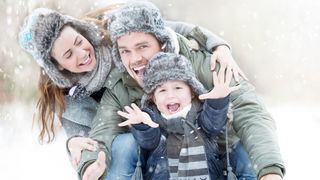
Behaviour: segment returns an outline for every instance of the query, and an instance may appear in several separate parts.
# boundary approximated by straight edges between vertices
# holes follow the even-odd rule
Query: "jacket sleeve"
[[[249,156],[259,178],[260,177],[266,174],[278,174],[282,176],[285,172],[284,164],[281,156],[277,138],[275,121],[268,112],[262,102],[256,94],[254,86],[247,81],[242,79],[240,83],[241,86],[239,90],[235,91],[230,94],[231,102],[233,105],[233,121],[232,125],[235,130],[237,135],[240,139],[249,155]],[[210,55],[205,57],[204,53],[198,52],[190,52],[187,57],[191,60],[198,79],[200,80],[207,89],[211,89],[213,85],[212,74],[209,68],[210,66]],[[231,85],[236,85],[235,81],[233,80]],[[203,61],[199,61],[200,57]]]
[[[118,134],[123,132],[128,131],[128,129],[119,127],[118,124],[123,121],[117,113],[118,110],[122,110],[121,100],[117,99],[116,96],[124,99],[128,99],[128,95],[124,93],[119,96],[115,95],[115,93],[120,92],[124,92],[123,86],[119,86],[115,85],[114,89],[112,91],[108,89],[105,91],[101,100],[100,105],[97,110],[97,114],[93,120],[92,125],[92,129],[89,134],[89,137],[97,141],[99,146],[97,151],[93,152],[87,150],[83,150],[81,160],[78,167],[78,173],[80,177],[82,177],[87,167],[96,160],[99,152],[102,151],[106,154],[106,158],[107,168],[104,174],[100,179],[104,179],[109,168],[111,163],[111,145],[113,140]],[[125,102],[125,104],[129,104],[129,102]]]
[[[131,131],[137,142],[140,147],[147,150],[151,151],[155,149],[158,145],[159,144],[161,135],[160,128],[153,128],[145,124],[135,124],[137,125],[132,125]],[[156,118],[155,114],[151,109],[143,108],[142,111],[148,113],[150,117],[154,122]]]
[[[219,99],[206,99],[203,105],[203,109],[200,115],[199,120],[199,124],[202,129],[209,135],[216,136],[223,134],[226,126],[227,118],[228,105],[229,101],[229,96],[227,96],[227,97]]]
[[[206,49],[210,52],[212,52],[217,46],[221,45],[225,45],[229,47],[230,49],[230,45],[224,40],[220,37],[213,33],[207,29],[203,27],[199,27],[185,22],[175,21],[165,21],[165,25],[169,27],[175,31],[175,32],[180,34],[185,37],[189,38],[190,37],[195,39],[202,47]],[[200,28],[200,29],[206,37],[206,39],[198,39],[193,37],[193,32],[196,27]]]

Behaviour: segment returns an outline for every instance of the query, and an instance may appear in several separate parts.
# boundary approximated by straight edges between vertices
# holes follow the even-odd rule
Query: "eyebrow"
[[[134,45],[134,47],[141,46],[139,45],[149,44],[149,42],[145,41],[141,42],[140,42]],[[124,46],[118,46],[118,49],[125,49],[128,47]]]
[[[73,45],[76,45],[77,40],[80,38],[78,34],[76,37]],[[70,49],[66,51],[63,55],[63,57],[68,53],[70,52]]]

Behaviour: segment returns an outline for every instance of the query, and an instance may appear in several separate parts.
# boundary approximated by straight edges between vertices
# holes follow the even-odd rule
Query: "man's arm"
[[[230,47],[227,42],[207,29],[203,27],[199,27],[205,36],[207,38],[199,39],[195,39],[202,47],[206,49],[210,52],[214,52],[213,51],[217,46],[224,45]],[[178,21],[165,21],[165,25],[169,27],[175,31],[175,32],[180,34],[183,36],[187,37],[192,36],[192,32],[193,30],[196,26],[195,25],[184,22]]]
[[[123,96],[117,96],[116,93],[119,92],[124,92],[123,86],[119,86],[115,85],[115,87],[112,91],[108,89],[105,92],[101,100],[100,105],[97,111],[97,114],[94,119],[92,123],[92,129],[89,134],[89,137],[97,141],[99,144],[97,151],[93,152],[87,151],[83,151],[82,156],[80,163],[78,167],[78,172],[81,178],[85,172],[86,168],[94,162],[97,158],[100,151],[104,152],[106,156],[107,168],[106,172],[110,166],[111,160],[111,145],[113,140],[119,133],[127,131],[127,128],[122,128],[117,125],[122,121],[120,117],[117,113],[117,111],[121,110],[121,100],[117,99],[117,97],[121,97],[126,100],[126,94],[123,94]],[[106,173],[103,174],[106,175]]]
[[[282,177],[285,171],[283,160],[280,153],[275,126],[275,122],[266,109],[256,94],[254,86],[247,81],[242,79],[240,82],[240,89],[231,93],[231,101],[233,105],[234,113],[233,126],[238,136],[241,140],[245,148],[248,153],[252,163],[259,178],[267,174],[278,174]],[[188,53],[184,53],[191,61],[198,79],[207,89],[211,89],[213,85],[212,82],[212,73],[210,69],[210,54],[206,54],[206,52],[196,52],[192,51]],[[236,84],[233,79],[231,86]]]

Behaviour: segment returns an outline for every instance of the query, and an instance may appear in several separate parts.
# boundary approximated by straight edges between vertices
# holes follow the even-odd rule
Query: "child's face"
[[[193,96],[191,91],[190,86],[183,81],[168,81],[164,83],[161,86],[157,87],[154,93],[153,100],[157,107],[160,112],[166,115],[169,115],[174,114],[178,112],[191,103],[192,98]]]
[[[140,86],[143,87],[142,79],[145,67],[148,62],[156,53],[160,52],[160,44],[157,40],[154,35],[142,32],[133,32],[128,34],[121,36],[117,41],[119,53],[123,64],[130,75],[133,79],[137,81]]]
[[[79,73],[92,71],[96,65],[96,60],[93,46],[89,42],[89,41],[70,26],[66,26],[61,32],[59,36],[54,43],[51,53],[52,57],[58,62],[60,70],[66,69],[67,70],[74,73]]]

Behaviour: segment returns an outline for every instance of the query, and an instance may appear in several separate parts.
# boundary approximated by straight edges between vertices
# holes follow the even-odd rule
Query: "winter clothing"
[[[200,95],[206,93],[207,91],[203,86],[197,79],[192,69],[191,63],[183,56],[171,53],[166,53],[160,52],[151,58],[146,66],[143,77],[143,81],[144,85],[143,89],[145,93],[143,97],[141,102],[142,106],[148,106],[148,102],[151,98],[155,89],[163,83],[172,80],[180,80],[186,82],[196,94]]]
[[[44,70],[56,85],[62,88],[71,88],[72,86],[76,86],[73,90],[73,96],[87,96],[96,91],[101,89],[109,72],[110,72],[112,62],[110,52],[108,47],[102,45],[101,42],[102,38],[97,28],[92,24],[64,15],[52,10],[44,8],[34,9],[33,13],[26,18],[19,37],[21,47],[31,54],[37,62]],[[95,50],[95,55],[97,62],[96,68],[93,71],[85,73],[73,73],[66,70],[59,70],[56,62],[51,56],[51,52],[55,41],[59,36],[65,25],[69,25],[85,37],[93,46]]]
[[[161,126],[158,128],[152,128],[144,124],[133,125],[132,131],[139,145],[145,150],[151,151],[150,161],[148,161],[148,173],[154,173],[151,179],[157,179],[164,176],[162,173],[169,173],[166,171],[161,171],[157,170],[157,167],[161,166],[163,160],[159,161],[154,161],[154,159],[167,158],[170,172],[170,178],[177,179],[209,179],[209,174],[211,179],[223,179],[222,167],[222,163],[219,159],[219,153],[216,140],[224,131],[227,119],[229,96],[221,99],[214,99],[206,100],[203,107],[196,99],[192,103],[192,107],[186,118],[180,117],[167,120],[160,116],[159,111],[154,111],[155,113],[148,111],[154,121]],[[165,139],[163,143],[160,139],[161,137]],[[165,149],[160,152],[159,149]]]
[[[150,33],[156,36],[156,37],[163,46],[163,50],[166,52],[175,52],[175,47],[173,43],[174,39],[168,29],[164,26],[164,22],[161,16],[159,9],[151,3],[146,1],[141,2],[137,1],[132,1],[134,2],[129,2],[117,11],[108,15],[108,25],[107,27],[110,34],[110,38],[113,44],[112,50],[112,54],[114,58],[114,62],[117,67],[123,72],[125,71],[125,67],[122,63],[119,53],[117,43],[117,39],[122,36],[131,32],[141,32]]]
[[[254,166],[256,172],[259,177],[266,171],[282,175],[284,168],[276,138],[275,129],[275,123],[256,95],[254,88],[249,82],[242,80],[240,89],[231,93],[230,97],[234,108],[234,117],[233,126],[245,147]],[[122,121],[116,112],[123,109],[121,108],[134,102],[139,105],[143,92],[141,88],[127,73],[120,73],[118,69],[114,69],[112,78],[108,79],[107,89],[102,99],[97,112],[97,116],[93,119],[92,128],[89,137],[104,143],[99,143],[99,150],[96,152],[83,151],[81,160],[78,171],[83,176],[84,169],[96,159],[98,151],[102,150],[106,152],[107,156],[107,162],[109,167],[111,159],[108,155],[111,150],[111,145],[113,138],[118,134],[129,130],[126,128],[121,128],[116,125]],[[191,62],[196,75],[200,82],[204,85],[206,89],[212,89],[212,73],[209,68],[211,55],[203,51],[192,51],[188,45],[188,40],[182,37],[178,36],[180,51],[179,53],[187,57]],[[193,37],[200,36],[203,40],[201,33],[196,28],[192,35]],[[230,133],[230,145],[234,144],[236,137]],[[232,86],[236,83],[232,81]]]

